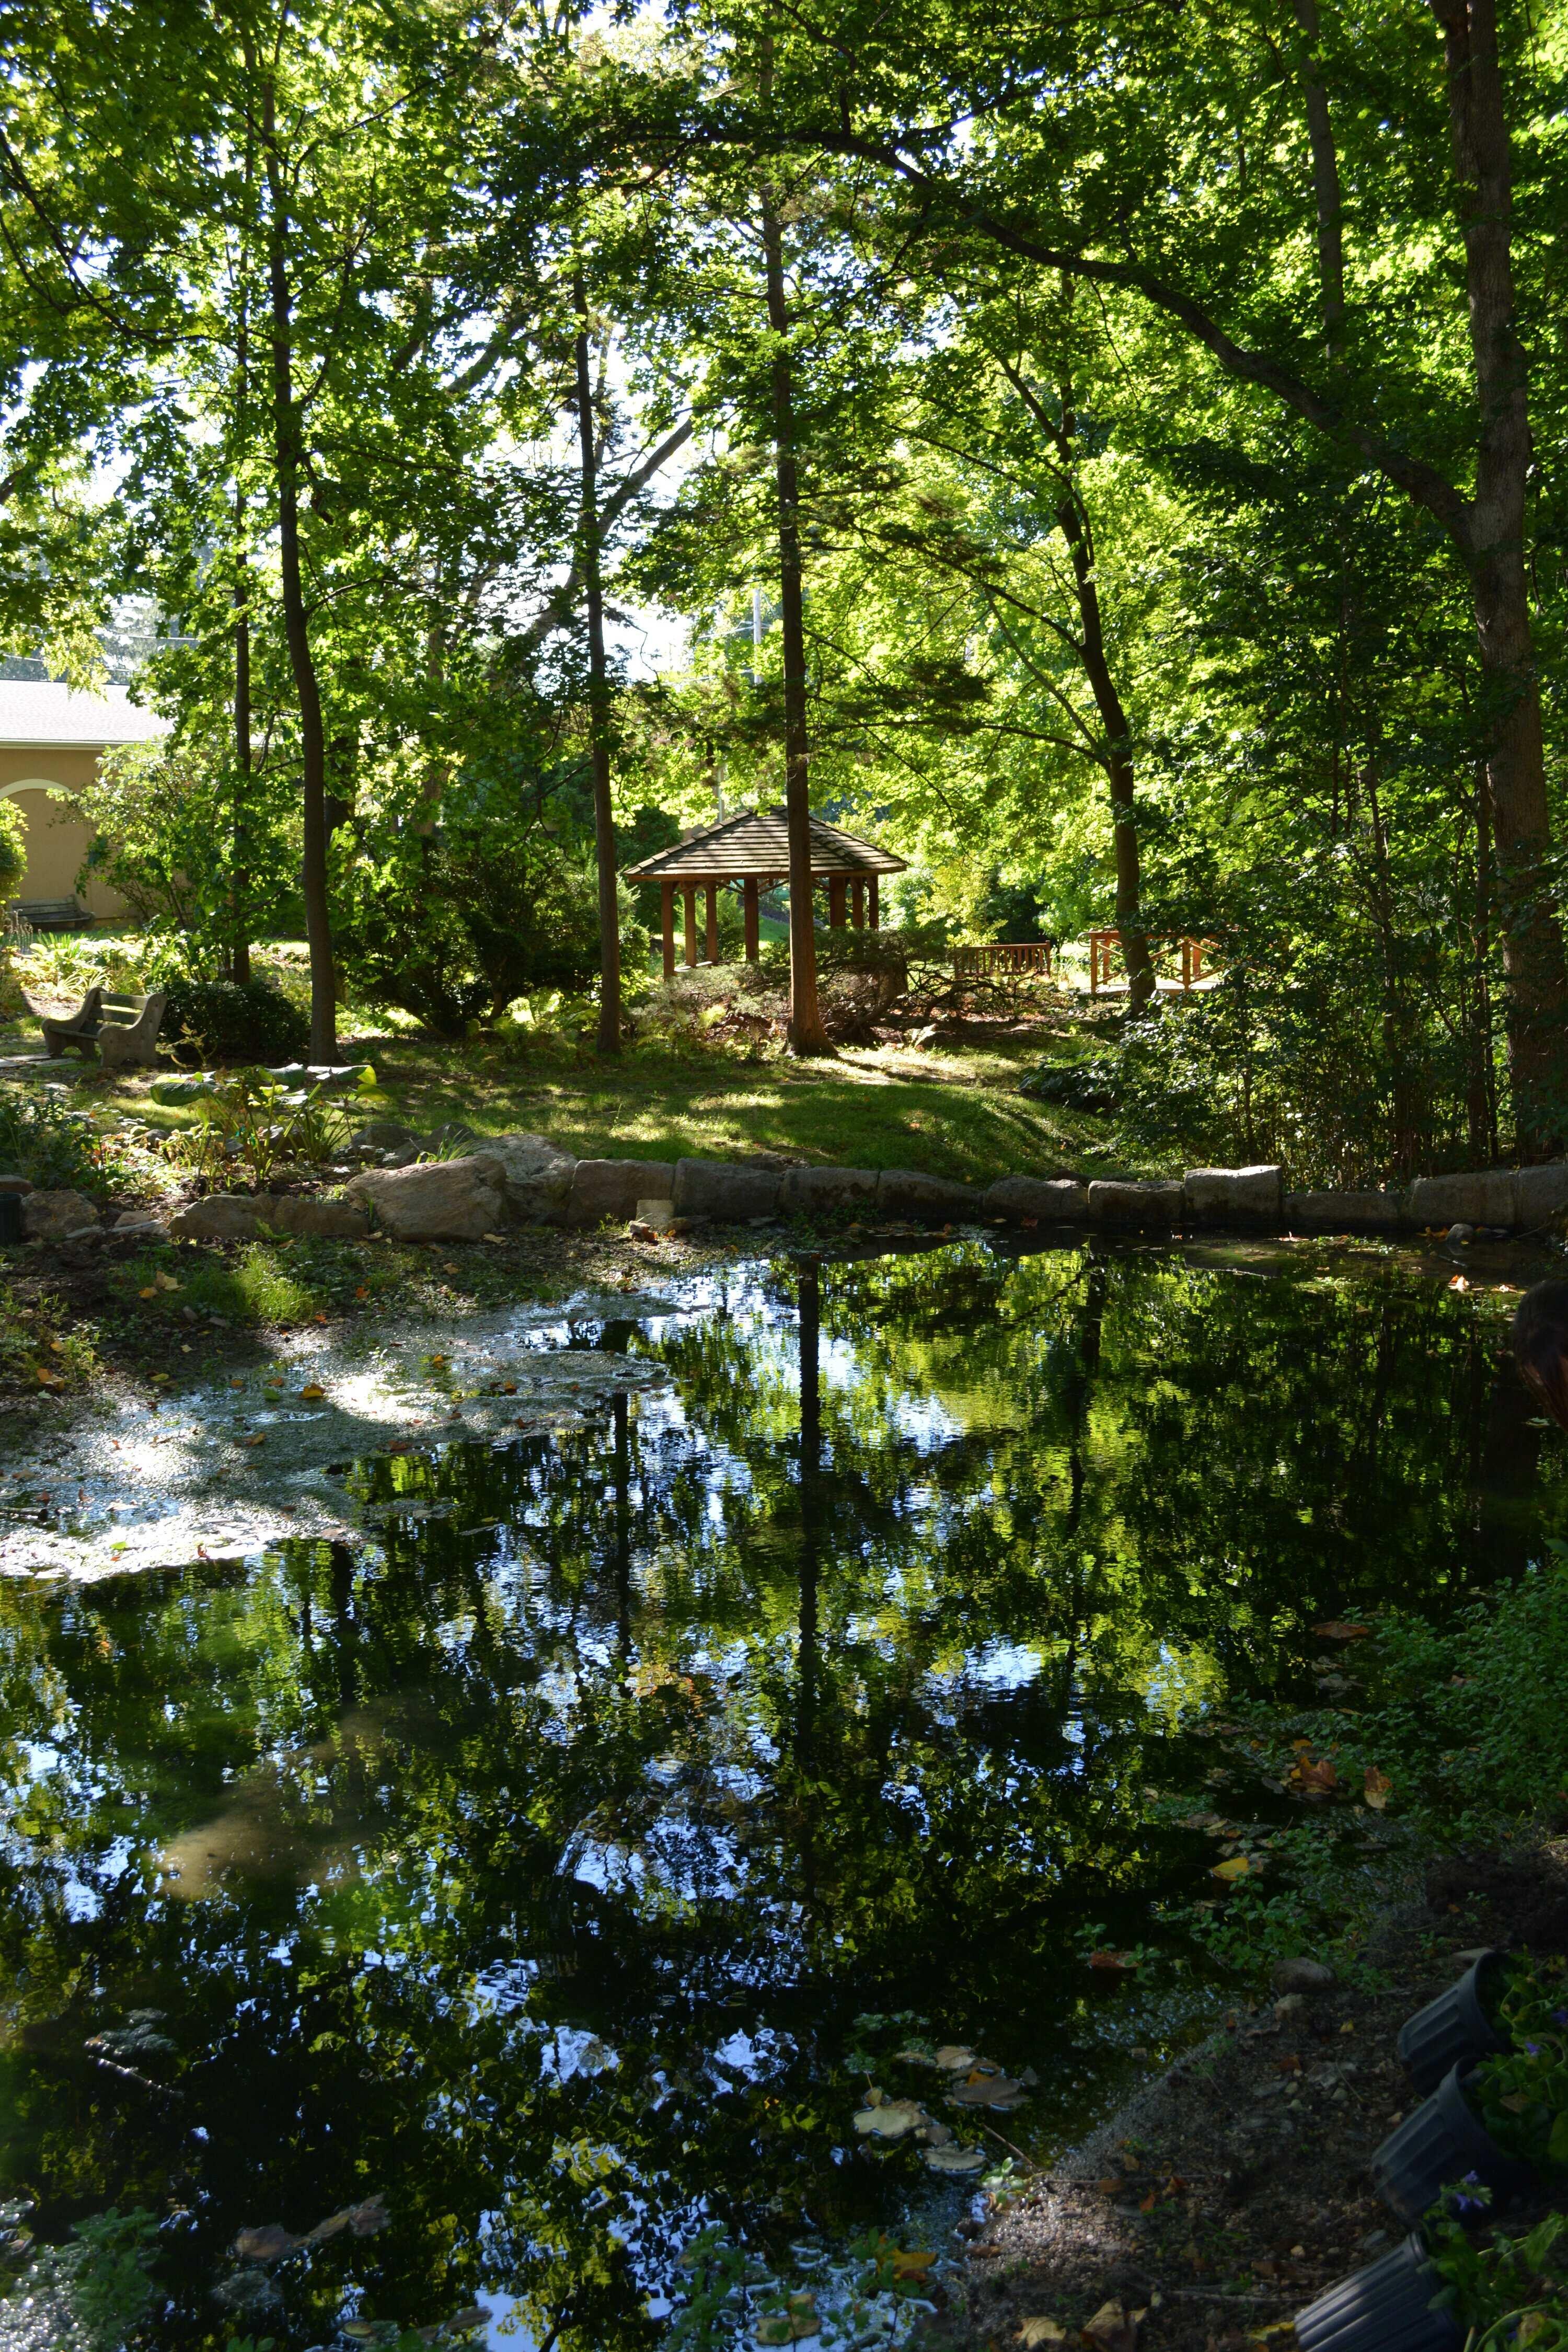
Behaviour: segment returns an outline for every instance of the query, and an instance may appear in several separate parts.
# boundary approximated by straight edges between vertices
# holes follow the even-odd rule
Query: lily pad
[[[980,2148],[952,2146],[929,2147],[924,2153],[927,2168],[938,2173],[955,2175],[970,2174],[981,2170],[987,2161],[986,2152]]]

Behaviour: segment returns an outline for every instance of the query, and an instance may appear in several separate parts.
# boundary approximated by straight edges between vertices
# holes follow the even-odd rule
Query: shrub
[[[400,835],[379,862],[363,858],[350,876],[351,907],[339,940],[343,969],[368,1000],[409,1011],[437,1035],[457,1036],[480,1016],[499,1017],[510,1002],[539,992],[581,992],[597,978],[600,961],[595,871],[591,849],[564,845],[542,826],[491,802],[454,814],[437,836]],[[647,969],[648,934],[633,918],[630,895],[622,888],[620,924],[623,967],[630,973]]]
[[[10,897],[26,866],[26,832],[22,818],[14,803],[7,799],[0,799],[0,902]]]
[[[168,999],[160,1040],[176,1049],[183,1060],[213,1065],[279,1065],[305,1058],[310,1049],[310,1024],[307,1015],[277,988],[259,979],[242,984],[230,982],[176,979],[167,984]]]
[[[39,1095],[8,1087],[0,1093],[0,1168],[25,1175],[39,1190],[65,1189],[101,1193],[111,1179],[104,1144],[86,1113],[72,1108],[61,1091],[50,1087]]]

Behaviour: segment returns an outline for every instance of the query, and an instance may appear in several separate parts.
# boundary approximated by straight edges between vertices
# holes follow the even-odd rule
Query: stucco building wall
[[[26,834],[27,868],[10,895],[21,902],[59,901],[75,897],[96,919],[111,919],[126,912],[124,900],[95,876],[79,889],[77,882],[93,830],[70,806],[52,797],[51,789],[79,790],[92,782],[99,755],[96,748],[85,746],[51,747],[0,745],[0,795],[9,800],[21,814]]]

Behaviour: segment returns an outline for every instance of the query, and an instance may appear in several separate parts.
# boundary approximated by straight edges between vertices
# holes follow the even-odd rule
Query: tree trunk
[[[1116,922],[1129,982],[1130,1001],[1135,1011],[1158,1002],[1155,976],[1141,910],[1141,863],[1135,820],[1134,768],[1130,729],[1106,654],[1091,544],[1083,514],[1075,497],[1068,496],[1057,509],[1057,520],[1069,548],[1081,630],[1083,664],[1107,739],[1106,767],[1112,819],[1116,882]]]
[[[1546,1156],[1561,1139],[1562,1113],[1553,1107],[1568,993],[1560,927],[1547,897],[1543,864],[1551,846],[1539,682],[1533,646],[1524,548],[1525,508],[1531,445],[1528,409],[1528,362],[1518,331],[1511,267],[1511,163],[1492,0],[1431,0],[1445,37],[1457,177],[1468,201],[1464,224],[1471,342],[1479,415],[1475,492],[1462,541],[1471,578],[1489,736],[1487,768],[1508,1001],[1507,1022],[1517,1146],[1523,1160]]]
[[[803,592],[792,377],[780,225],[770,193],[763,193],[762,213],[768,318],[773,341],[772,374],[781,591],[781,626],[784,698],[785,798],[789,856],[791,997],[787,1038],[790,1051],[799,1056],[827,1056],[834,1052],[822,1021],[818,1000],[812,881]],[[771,44],[764,44],[764,102],[771,78]]]
[[[252,771],[249,601],[249,558],[242,550],[237,556],[234,598],[235,633],[234,729],[236,772],[230,891],[229,977],[242,987],[250,981],[249,926],[248,808]],[[243,529],[243,493],[237,499],[239,525]]]
[[[1472,1004],[1468,1108],[1470,1150],[1475,1161],[1496,1162],[1499,1143],[1496,1111],[1489,967],[1490,942],[1491,825],[1485,763],[1479,763],[1475,779],[1475,827],[1476,842]]]
[[[1317,0],[1293,0],[1296,21],[1303,38],[1298,63],[1311,153],[1318,240],[1319,268],[1325,346],[1330,358],[1338,358],[1342,344],[1345,312],[1342,188],[1324,82],[1316,52],[1321,32]]]
[[[580,560],[584,585],[590,663],[590,720],[601,963],[601,989],[595,1048],[601,1056],[617,1056],[621,1050],[621,981],[616,857],[611,803],[611,766],[608,736],[608,698],[600,549],[595,404],[593,395],[587,306],[584,280],[579,271],[573,283],[579,326],[575,347],[580,456]]]
[[[1135,821],[1135,776],[1130,725],[1110,669],[1098,594],[1092,530],[1074,478],[1076,405],[1072,384],[1064,373],[1058,385],[1061,421],[1055,423],[1016,371],[1006,368],[1010,382],[1056,445],[1064,492],[1054,515],[1069,551],[1080,625],[1082,663],[1106,737],[1106,769],[1111,809],[1116,883],[1116,922],[1129,982],[1130,1003],[1135,1011],[1158,1002],[1155,975],[1142,918],[1140,855]],[[1070,287],[1063,283],[1063,303],[1071,303]]]
[[[273,440],[278,494],[279,573],[284,627],[299,709],[302,769],[303,840],[302,884],[311,979],[311,1061],[330,1065],[337,1059],[336,986],[327,877],[326,751],[320,686],[310,640],[301,569],[299,511],[301,465],[300,422],[293,387],[292,308],[287,266],[287,220],[283,178],[275,144],[274,98],[270,81],[263,89],[266,168],[269,192],[268,260],[273,384]]]

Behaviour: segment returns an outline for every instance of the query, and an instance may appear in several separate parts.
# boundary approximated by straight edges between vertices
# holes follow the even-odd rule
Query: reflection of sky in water
[[[1182,1760],[1181,1711],[1296,1671],[1296,1626],[1464,1570],[1478,1523],[1468,1467],[1489,1424],[1447,1324],[1413,1310],[1376,1394],[1419,1440],[1333,1482],[1333,1418],[1346,1393],[1316,1372],[1334,1293],[1304,1308],[1275,1286],[1220,1284],[1148,1253],[1099,1271],[1103,1327],[1086,1343],[1087,1286],[970,1255],[950,1297],[931,1266],[824,1267],[818,1483],[802,1486],[793,1267],[708,1279],[630,1332],[613,1298],[539,1317],[521,1341],[659,1354],[673,1383],[549,1437],[384,1462],[349,1482],[346,1499],[424,1507],[371,1519],[360,1551],[299,1546],[238,1570],[80,1593],[0,1592],[0,1690],[17,1800],[0,1846],[13,1896],[57,1982],[82,1985],[69,2032],[112,2025],[147,2000],[176,2018],[191,2086],[183,2113],[144,2116],[150,2179],[165,2125],[171,2180],[198,2145],[214,2241],[263,2214],[303,2227],[334,2202],[339,2166],[385,2188],[397,2222],[357,2274],[393,2275],[405,2249],[421,2323],[448,2246],[485,2232],[495,2279],[512,2288],[568,2222],[586,2228],[599,2265],[629,2256],[623,2306],[560,2352],[629,2352],[682,2283],[672,2258],[710,2212],[731,2221],[795,2280],[929,2186],[911,2150],[880,2164],[855,2144],[860,2035],[889,2081],[900,2037],[879,2042],[862,2016],[909,2013],[1042,2077],[1015,2132],[1048,2153],[1156,2034],[1126,1986],[1102,2020],[1061,1958],[1084,1918],[1119,1944],[1154,1937],[1147,1885],[1206,1882],[1209,1849],[1139,1817],[1137,1790],[1208,1769],[1214,1748]],[[120,2106],[72,2116],[71,2179],[111,2181]],[[142,1895],[141,1864],[178,1839],[213,1867],[180,1905]],[[492,2352],[537,2345],[506,2292],[485,2293]],[[567,2150],[622,2169],[572,2189]],[[454,1348],[454,1383],[499,1355]],[[1194,1527],[1224,1577],[1194,1572]]]

